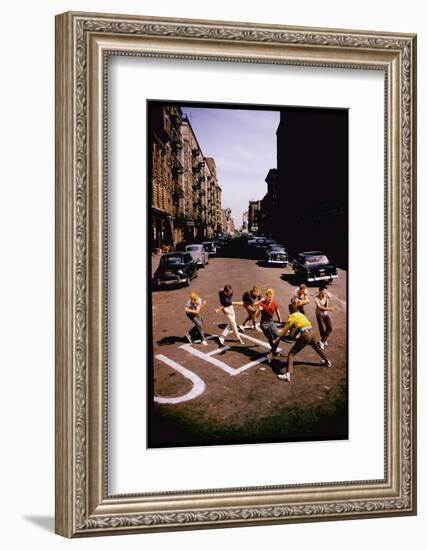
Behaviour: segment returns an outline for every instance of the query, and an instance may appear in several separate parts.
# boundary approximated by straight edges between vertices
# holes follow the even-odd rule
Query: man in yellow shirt
[[[295,343],[289,351],[287,365],[281,369],[278,378],[282,380],[290,381],[291,374],[293,374],[293,368],[294,356],[302,350],[305,346],[310,345],[316,353],[320,356],[322,365],[329,367],[332,365],[324,353],[316,344],[311,323],[304,314],[300,312],[295,304],[289,304],[289,315],[284,327],[280,332],[274,343],[278,343],[281,338],[289,331],[291,338],[296,339]]]

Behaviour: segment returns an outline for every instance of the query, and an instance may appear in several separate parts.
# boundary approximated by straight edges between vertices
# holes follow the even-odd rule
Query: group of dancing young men
[[[269,343],[271,349],[265,357],[270,364],[273,357],[277,356],[280,340],[284,337],[295,342],[289,351],[287,363],[279,370],[278,378],[285,381],[290,381],[293,370],[294,356],[308,345],[321,357],[321,364],[331,368],[331,363],[323,351],[328,344],[328,338],[332,331],[332,326],[330,314],[333,310],[329,305],[330,296],[325,285],[319,286],[319,292],[315,300],[316,314],[320,335],[320,340],[316,340],[312,326],[305,314],[305,307],[309,302],[308,293],[306,285],[302,284],[297,288],[289,306],[289,314],[283,328],[279,331],[275,323],[276,316],[278,323],[282,323],[279,307],[274,298],[275,294],[274,289],[268,288],[262,298],[260,289],[256,286],[244,293],[241,301],[233,301],[233,291],[231,285],[226,285],[219,292],[220,307],[214,310],[217,314],[221,312],[226,316],[227,325],[222,333],[218,338],[221,346],[224,346],[225,338],[233,331],[237,341],[242,344],[241,334],[250,329],[262,331]],[[194,324],[193,328],[185,335],[190,344],[197,341],[202,345],[207,346],[201,313],[206,304],[198,294],[193,291],[185,307],[185,313]],[[241,306],[247,311],[247,317],[241,325],[237,324],[234,306]]]

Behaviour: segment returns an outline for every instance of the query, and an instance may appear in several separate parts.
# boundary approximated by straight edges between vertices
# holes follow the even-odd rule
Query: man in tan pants
[[[232,289],[230,285],[225,285],[224,288],[219,291],[219,296],[221,307],[215,310],[217,313],[221,311],[226,315],[228,323],[219,339],[221,345],[224,345],[225,338],[230,332],[234,332],[235,335],[238,342],[242,344],[243,342],[241,339],[238,329],[235,316],[234,305],[242,305],[242,302],[233,302],[232,299],[233,293]]]

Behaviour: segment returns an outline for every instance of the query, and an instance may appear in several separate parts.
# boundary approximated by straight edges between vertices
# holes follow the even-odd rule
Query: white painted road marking
[[[189,344],[184,344],[179,348],[221,369],[226,372],[231,376],[235,376],[248,369],[258,364],[262,363],[267,360],[265,356],[259,358],[240,367],[236,368],[231,367],[224,362],[212,357],[214,355],[222,351],[224,351],[231,348],[226,346],[209,353],[205,353],[195,348]],[[268,343],[244,334],[240,336],[245,337],[249,340],[261,345],[266,348],[270,349],[270,345]],[[277,351],[282,351],[279,347]]]
[[[178,397],[165,397],[155,396],[153,400],[161,404],[174,404],[191,400],[199,396],[205,391],[206,385],[202,379],[194,373],[165,356],[160,354],[155,356],[155,358],[169,366],[178,372],[184,377],[190,380],[193,384],[193,388],[187,393]]]
[[[222,370],[231,376],[235,376],[250,368],[266,361],[266,356],[262,356],[257,359],[237,368],[232,367],[212,356],[230,349],[229,346],[220,347],[210,352],[205,353],[195,347],[191,344],[183,344],[178,348]],[[206,386],[205,382],[197,375],[174,361],[163,355],[155,355],[156,358],[179,372],[186,378],[192,381],[193,385],[192,390],[183,396],[166,398],[158,396],[153,398],[156,402],[166,404],[174,404],[190,400],[195,398],[202,394],[205,390]],[[270,349],[268,342],[253,337],[246,334],[241,334],[242,337],[265,348]],[[216,335],[211,335],[206,339],[213,339],[218,338]],[[277,351],[283,351],[279,347]]]
[[[269,349],[271,349],[271,347],[268,342],[264,341],[258,339],[253,337],[246,334],[242,334],[241,336],[251,341]],[[277,351],[282,351],[282,349],[281,348],[277,348]]]
[[[264,362],[267,360],[265,356],[262,357],[247,364],[237,369],[234,370],[236,370],[236,374],[238,374],[256,365]]]
[[[223,346],[225,347],[220,347],[211,352],[210,352],[205,355],[211,356],[225,351],[231,348],[228,346]]]
[[[180,348],[201,359],[223,370],[231,375],[236,375],[235,369],[230,367],[225,363],[211,356],[200,351],[189,344],[184,344],[186,345],[180,346]]]

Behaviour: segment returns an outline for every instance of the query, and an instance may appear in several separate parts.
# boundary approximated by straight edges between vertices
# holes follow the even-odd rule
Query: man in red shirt
[[[270,288],[266,290],[265,297],[259,304],[259,308],[261,311],[261,328],[271,347],[271,351],[267,355],[268,360],[270,363],[272,357],[276,354],[277,349],[280,340],[274,343],[279,334],[279,332],[273,320],[275,313],[278,321],[281,322],[281,318],[278,305],[274,300],[274,290]]]

